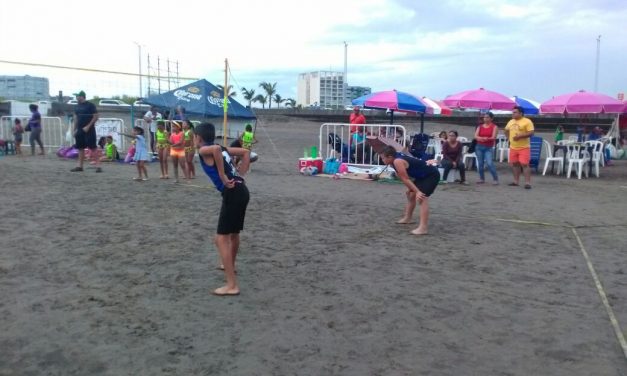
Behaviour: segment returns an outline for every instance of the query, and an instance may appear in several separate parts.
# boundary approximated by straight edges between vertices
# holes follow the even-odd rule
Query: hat
[[[73,95],[78,97],[79,96],[86,97],[86,95],[84,91],[82,90],[78,92],[73,94]]]

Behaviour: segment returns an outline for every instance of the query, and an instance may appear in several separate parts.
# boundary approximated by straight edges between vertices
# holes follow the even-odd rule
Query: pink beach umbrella
[[[468,108],[486,110],[510,110],[517,104],[506,96],[502,94],[480,88],[480,89],[464,91],[447,97],[443,100],[443,103],[448,106],[454,108]]]
[[[578,114],[613,113],[622,113],[625,109],[625,104],[618,100],[604,94],[587,92],[583,90],[577,92],[561,95],[553,98],[541,104],[540,109],[542,113]]]

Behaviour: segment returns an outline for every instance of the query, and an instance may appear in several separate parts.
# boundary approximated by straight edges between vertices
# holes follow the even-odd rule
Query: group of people
[[[35,155],[36,145],[39,145],[40,150],[39,155],[44,155],[45,151],[41,137],[42,129],[42,119],[38,109],[38,105],[34,104],[30,104],[29,109],[31,113],[31,116],[26,126],[24,127],[20,118],[15,118],[12,129],[14,140],[15,150],[17,155],[22,155],[21,146],[25,132],[30,132],[29,141],[31,148],[31,155]]]

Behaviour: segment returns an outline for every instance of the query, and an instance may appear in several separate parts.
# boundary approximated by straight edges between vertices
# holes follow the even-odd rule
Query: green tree
[[[286,100],[287,99],[283,99],[280,94],[275,94],[274,96],[274,100],[277,105],[277,108],[279,108],[281,103],[285,102]]]
[[[266,92],[266,97],[269,104],[269,109],[271,106],[273,97],[276,93],[276,87],[277,83],[262,82],[258,85]]]
[[[296,106],[296,100],[292,99],[294,98],[289,98],[285,100],[285,102],[287,107],[295,108]]]
[[[228,93],[228,97],[233,97],[237,95],[237,91],[233,91],[233,85],[228,85],[227,91]],[[224,86],[222,85],[216,85],[217,88],[224,93]]]
[[[258,102],[262,104],[262,108],[265,109],[265,104],[267,101],[266,97],[260,94],[254,98],[255,103],[256,102]]]
[[[256,90],[252,89],[249,90],[244,87],[243,86],[241,90],[244,98],[244,99],[248,101],[248,105],[249,109],[251,107],[255,97],[255,91]]]

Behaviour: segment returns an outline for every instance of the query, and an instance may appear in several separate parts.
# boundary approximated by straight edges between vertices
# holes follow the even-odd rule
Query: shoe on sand
[[[84,169],[80,167],[76,167],[70,170],[72,172],[82,172],[83,170]]]

